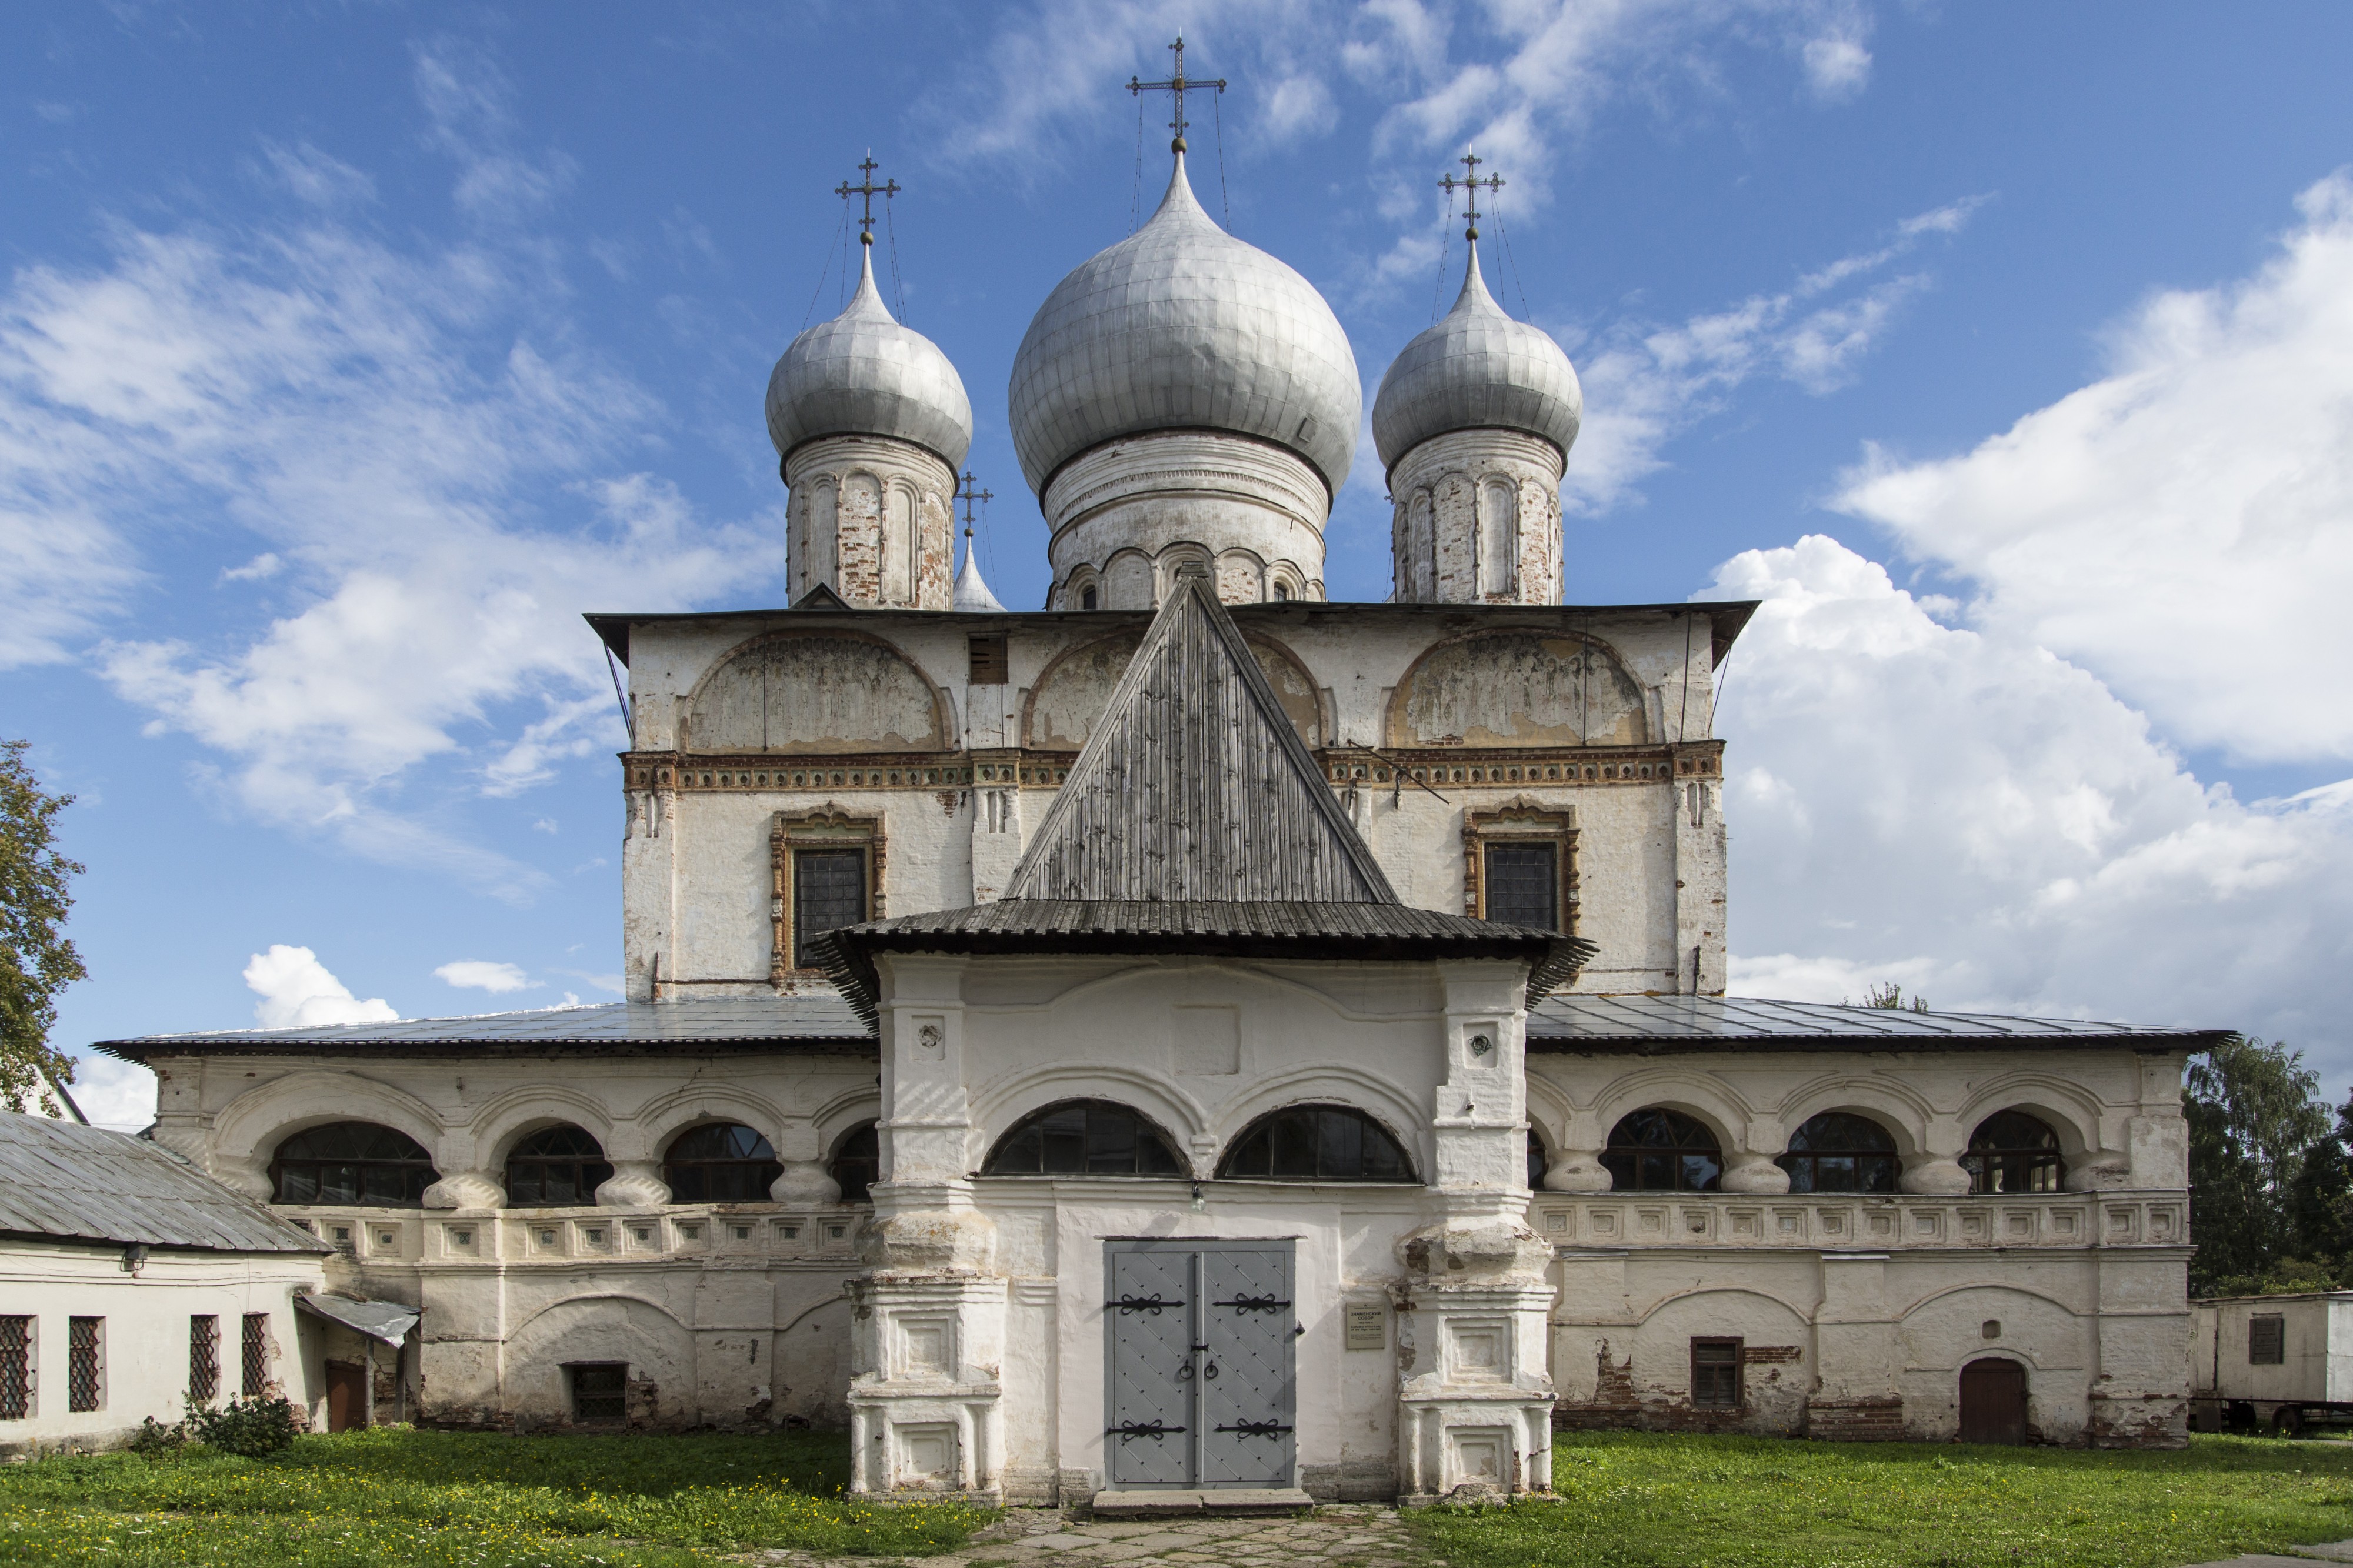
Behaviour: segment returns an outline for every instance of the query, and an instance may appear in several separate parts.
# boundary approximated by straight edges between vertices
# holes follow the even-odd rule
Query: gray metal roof
[[[1546,439],[1566,456],[1579,432],[1583,407],[1580,384],[1568,358],[1550,335],[1504,312],[1485,289],[1473,244],[1459,299],[1447,316],[1409,342],[1385,374],[1373,408],[1373,435],[1386,472],[1424,440],[1452,431],[1485,427],[1514,429]]]
[[[13,1112],[0,1113],[0,1233],[110,1244],[240,1252],[324,1252],[331,1250],[315,1237],[215,1180],[157,1143],[102,1129]]]
[[[394,1302],[356,1299],[334,1294],[318,1293],[296,1297],[296,1306],[398,1348],[421,1317],[420,1310]]]
[[[987,584],[977,565],[969,531],[967,531],[964,563],[954,584],[952,610],[962,613],[1001,614],[1007,610]]]
[[[781,457],[807,441],[833,435],[863,434],[896,437],[927,448],[956,469],[970,448],[974,426],[967,395],[952,363],[933,342],[894,321],[884,305],[873,280],[871,246],[861,246],[865,265],[857,294],[841,315],[803,331],[786,351],[773,372],[765,405],[772,441]]]
[[[1830,1048],[1876,1050],[1996,1048],[2019,1046],[2115,1044],[2158,1048],[2202,1049],[2225,1037],[2229,1031],[2136,1026],[2100,1021],[2040,1019],[2001,1015],[1935,1013],[1734,997],[1555,994],[1531,1009],[1527,1033],[1531,1049],[1581,1051]]]
[[[162,1056],[259,1050],[351,1053],[447,1049],[522,1054],[565,1049],[624,1053],[679,1047],[737,1049],[871,1042],[871,1032],[838,994],[823,992],[783,996],[690,997],[656,1003],[622,1003],[453,1017],[303,1028],[164,1035],[97,1042],[94,1048],[133,1061]]]
[[[1071,458],[1116,437],[1167,428],[1208,428],[1255,436],[1290,448],[1315,467],[1336,495],[1351,467],[1363,404],[1360,380],[1347,337],[1324,298],[1290,266],[1222,231],[1198,205],[1179,155],[1164,201],[1145,226],[1066,275],[1038,310],[1018,351],[1008,394],[1011,432],[1026,477],[1037,491]]]

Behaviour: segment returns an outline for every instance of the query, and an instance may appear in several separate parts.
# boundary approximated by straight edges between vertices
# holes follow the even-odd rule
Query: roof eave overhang
[[[1752,1034],[1718,1036],[1678,1035],[1588,1037],[1539,1033],[1539,1026],[1532,1020],[1525,1048],[1531,1055],[1660,1055],[1791,1053],[1899,1054],[1997,1051],[2021,1049],[2130,1050],[2138,1053],[2195,1053],[2209,1050],[2232,1035],[2229,1030],[2138,1030],[2113,1033],[1900,1035],[1854,1034]]]

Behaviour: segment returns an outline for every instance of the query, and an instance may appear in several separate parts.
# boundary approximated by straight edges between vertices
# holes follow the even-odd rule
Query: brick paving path
[[[924,1568],[1187,1568],[1197,1563],[1221,1568],[1284,1568],[1313,1563],[1317,1568],[1443,1568],[1444,1559],[1430,1556],[1414,1543],[1393,1509],[1376,1505],[1338,1505],[1292,1517],[1242,1518],[1210,1517],[1081,1522],[1064,1510],[1010,1509],[1002,1523],[981,1532],[954,1553],[905,1560]],[[834,1559],[796,1551],[772,1550],[749,1554],[741,1561],[782,1568],[882,1568],[874,1558]]]

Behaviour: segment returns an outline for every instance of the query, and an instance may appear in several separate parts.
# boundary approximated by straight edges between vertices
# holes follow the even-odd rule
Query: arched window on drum
[[[1613,1191],[1718,1191],[1723,1164],[1720,1145],[1714,1132],[1695,1119],[1673,1110],[1654,1107],[1637,1110],[1621,1119],[1613,1129],[1600,1160],[1611,1175]]]
[[[996,1143],[979,1172],[984,1176],[1119,1176],[1179,1177],[1189,1173],[1171,1141],[1156,1125],[1131,1108],[1109,1101],[1084,1099],[1050,1106],[1023,1118]]]
[[[690,1130],[673,1141],[664,1154],[663,1179],[678,1203],[737,1203],[766,1201],[782,1168],[768,1140],[754,1129],[734,1123],[707,1123]]]
[[[1789,1174],[1791,1193],[1851,1193],[1888,1194],[1896,1193],[1900,1162],[1893,1136],[1878,1121],[1855,1113],[1831,1111],[1811,1117],[1790,1137],[1788,1151],[1775,1162]]]
[[[595,1191],[614,1173],[598,1140],[575,1125],[564,1124],[543,1129],[519,1140],[508,1155],[505,1171],[507,1205],[515,1207],[586,1205],[595,1203]]]
[[[2025,1111],[2012,1109],[1999,1112],[1981,1122],[1973,1133],[1960,1163],[1971,1177],[1971,1193],[1978,1194],[2054,1193],[2063,1190],[2064,1168],[2058,1135],[2045,1121]]]
[[[269,1169],[274,1201],[288,1204],[420,1208],[423,1194],[438,1177],[429,1153],[412,1138],[394,1129],[366,1121],[342,1121],[311,1128],[283,1140],[274,1152]]]
[[[1217,1172],[1220,1179],[1261,1179],[1322,1182],[1411,1183],[1419,1180],[1403,1146],[1383,1125],[1360,1110],[1337,1105],[1303,1105],[1284,1108],[1260,1118],[1232,1141]]]

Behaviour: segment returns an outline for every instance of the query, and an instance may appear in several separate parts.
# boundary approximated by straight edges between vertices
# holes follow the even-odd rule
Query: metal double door
[[[1294,1484],[1295,1325],[1293,1243],[1134,1240],[1106,1243],[1107,1411],[1105,1445],[1110,1485],[1115,1488],[1287,1488]]]

